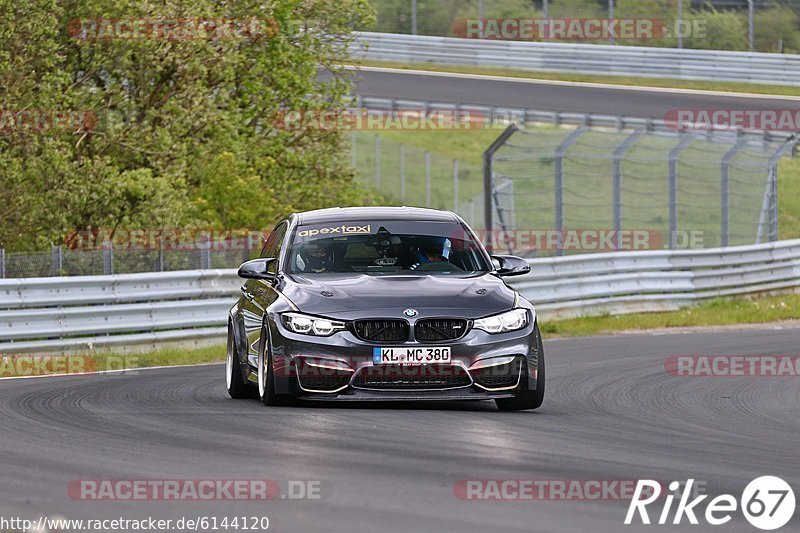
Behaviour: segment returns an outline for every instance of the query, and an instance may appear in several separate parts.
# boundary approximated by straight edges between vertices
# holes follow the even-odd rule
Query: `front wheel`
[[[537,385],[536,390],[528,390],[525,383],[516,397],[500,399],[495,400],[498,408],[502,411],[534,410],[540,407],[543,403],[545,392],[545,357],[540,333],[536,325],[536,333],[538,348]],[[526,380],[531,378],[526,375]]]

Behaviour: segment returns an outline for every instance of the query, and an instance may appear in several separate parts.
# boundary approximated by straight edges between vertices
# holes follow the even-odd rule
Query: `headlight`
[[[284,326],[291,331],[296,333],[320,336],[329,336],[338,331],[344,330],[345,326],[344,322],[311,316],[298,313],[285,313],[281,315]]]
[[[513,309],[513,310],[492,316],[475,320],[473,326],[474,329],[479,329],[491,334],[504,333],[522,329],[528,325],[529,315],[527,309]]]

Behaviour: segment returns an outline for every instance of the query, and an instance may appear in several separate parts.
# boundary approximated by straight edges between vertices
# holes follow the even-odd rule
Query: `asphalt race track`
[[[663,119],[669,110],[800,110],[800,97],[736,96],[714,93],[687,92],[665,89],[595,86],[591,85],[515,79],[495,79],[431,72],[417,73],[393,69],[368,69],[353,73],[359,95],[366,96],[493,106],[535,109],[545,111],[562,111]]]
[[[538,412],[500,413],[492,403],[438,404],[309,405],[267,409],[255,400],[234,401],[224,391],[222,365],[141,371],[136,374],[0,380],[0,515],[33,518],[41,515],[83,519],[257,515],[270,517],[272,532],[339,531],[343,532],[636,531],[646,528],[623,526],[628,501],[466,501],[454,497],[454,483],[468,479],[606,480],[703,480],[711,497],[728,492],[738,498],[748,481],[763,475],[780,475],[796,489],[800,484],[800,390],[798,377],[715,378],[675,377],[665,372],[664,361],[669,355],[710,354],[798,355],[800,329],[759,330],[555,340],[547,342],[548,388],[544,407]],[[257,479],[322,481],[323,499],[248,502],[84,501],[67,496],[68,482],[82,479]],[[755,531],[738,512],[728,526],[651,526],[648,531]],[[799,512],[782,531],[800,530]],[[650,512],[656,521],[661,507]]]

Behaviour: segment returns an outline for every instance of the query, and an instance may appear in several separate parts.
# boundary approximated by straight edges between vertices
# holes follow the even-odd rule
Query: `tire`
[[[534,329],[538,340],[538,353],[537,384],[536,390],[527,390],[527,382],[528,376],[526,372],[526,382],[522,387],[518,395],[512,398],[499,399],[495,400],[497,407],[502,411],[509,411],[532,410],[539,408],[543,403],[545,392],[545,356],[541,337],[537,324]]]
[[[275,391],[275,380],[270,351],[266,341],[267,329],[262,327],[261,338],[262,347],[259,351],[258,374],[258,396],[261,402],[266,406],[281,406],[290,404],[290,398],[282,395],[278,395]]]
[[[235,341],[231,324],[229,322],[228,329],[228,334],[226,360],[226,388],[231,398],[238,399],[252,398],[253,396],[251,387],[246,384],[243,379],[238,353],[236,352]]]

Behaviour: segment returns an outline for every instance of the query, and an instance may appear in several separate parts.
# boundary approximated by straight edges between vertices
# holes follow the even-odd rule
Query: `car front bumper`
[[[421,342],[380,343],[363,341],[349,331],[338,332],[329,337],[318,337],[293,333],[280,324],[270,319],[269,342],[276,392],[314,400],[370,401],[403,400],[481,400],[513,397],[522,389],[535,389],[539,354],[538,327],[533,323],[518,331],[500,334],[490,334],[473,329],[460,339],[448,342],[427,343]],[[448,346],[451,350],[450,364],[406,366],[373,364],[373,348],[382,346],[413,347]],[[252,371],[258,362],[251,360]]]

